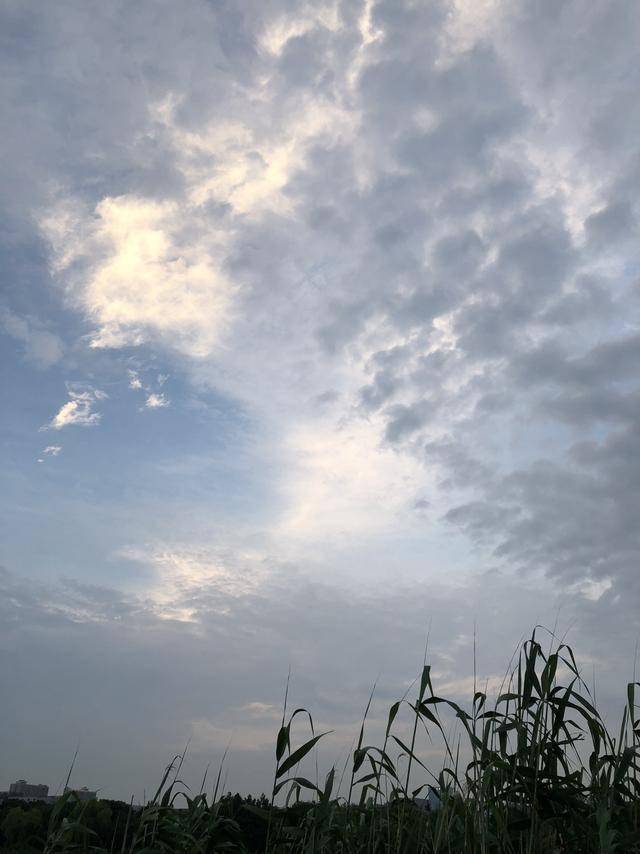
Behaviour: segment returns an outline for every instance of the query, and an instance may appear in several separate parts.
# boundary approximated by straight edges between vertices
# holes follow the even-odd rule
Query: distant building
[[[47,799],[49,786],[42,784],[31,784],[24,780],[19,780],[9,785],[8,797],[12,799],[35,800],[43,800]]]
[[[77,797],[81,801],[86,801],[93,800],[97,798],[97,791],[90,790],[86,787],[79,788],[79,789],[71,787],[65,787],[65,794],[69,792],[73,792]]]

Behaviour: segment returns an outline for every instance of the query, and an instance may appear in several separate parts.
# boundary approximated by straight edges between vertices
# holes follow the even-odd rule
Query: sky
[[[635,0],[258,0],[111,0],[1,0],[0,5],[0,254],[0,477],[0,630],[2,787],[21,777],[58,788],[78,748],[73,784],[140,801],[160,779],[165,764],[189,742],[184,778],[194,781],[229,748],[225,783],[235,791],[268,790],[286,675],[291,667],[291,697],[330,729],[324,759],[345,755],[375,680],[374,725],[420,670],[427,633],[435,687],[455,698],[469,698],[475,641],[479,678],[490,685],[503,675],[512,652],[537,623],[566,634],[606,710],[621,711],[640,627],[640,345],[639,156],[640,10]]]

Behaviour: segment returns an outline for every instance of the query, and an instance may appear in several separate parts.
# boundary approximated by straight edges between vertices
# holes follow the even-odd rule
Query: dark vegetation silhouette
[[[282,723],[276,739],[276,760],[272,795],[258,798],[219,794],[222,766],[211,794],[193,794],[179,779],[183,756],[169,765],[154,797],[140,810],[116,801],[81,802],[70,792],[53,805],[5,803],[0,812],[1,850],[16,852],[99,852],[103,854],[150,854],[154,852],[264,852],[268,854],[576,854],[640,854],[640,723],[636,693],[639,683],[629,683],[619,727],[610,733],[581,674],[571,647],[552,638],[546,653],[534,632],[518,651],[495,699],[476,689],[469,709],[435,693],[429,665],[424,665],[413,697],[408,694],[391,706],[378,744],[368,744],[365,737],[371,697],[347,767],[331,769],[322,781],[303,769],[317,765],[316,749],[326,733],[316,733],[311,713],[302,708],[289,713],[285,699]],[[440,747],[442,759],[437,770],[430,767],[420,748],[421,739]],[[309,739],[295,744],[291,725],[304,721],[309,725]]]

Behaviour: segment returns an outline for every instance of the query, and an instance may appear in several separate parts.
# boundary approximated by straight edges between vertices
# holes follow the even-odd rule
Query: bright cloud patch
[[[165,408],[169,406],[170,402],[168,398],[163,394],[155,393],[151,393],[146,397],[145,407],[150,409]]]
[[[355,422],[335,431],[325,424],[297,429],[290,435],[288,446],[291,464],[283,489],[286,507],[278,532],[288,540],[306,545],[311,541],[335,538],[348,538],[387,531],[397,526],[419,487],[422,478],[410,459],[400,457],[387,447],[381,446],[377,427],[371,423]]]
[[[178,545],[124,548],[120,552],[121,557],[152,568],[154,572],[154,580],[147,592],[164,617],[192,621],[204,603],[199,594],[203,585],[209,585],[213,594],[205,605],[212,612],[223,614],[228,612],[227,597],[242,597],[257,591],[268,574],[261,555],[239,552],[233,555],[204,546],[200,548]],[[224,597],[217,595],[223,591]]]
[[[221,271],[220,252],[215,232],[204,211],[186,208],[176,202],[156,202],[130,195],[104,198],[96,207],[92,218],[79,220],[69,216],[64,205],[42,221],[42,227],[57,255],[56,272],[63,276],[74,301],[80,304],[97,327],[90,344],[96,348],[113,348],[140,344],[151,336],[159,337],[169,346],[194,357],[201,357],[210,353],[218,341],[229,312],[232,288]],[[76,278],[70,269],[72,264],[80,264],[83,273]]]
[[[104,400],[107,396],[104,392],[94,389],[77,391],[70,387],[68,391],[70,398],[59,410],[44,429],[52,429],[59,430],[72,425],[87,426],[94,426],[100,423],[102,417],[101,413],[93,411],[93,407],[96,401]]]
[[[129,387],[134,390],[138,390],[142,389],[142,383],[140,378],[137,372],[133,370],[129,370]]]

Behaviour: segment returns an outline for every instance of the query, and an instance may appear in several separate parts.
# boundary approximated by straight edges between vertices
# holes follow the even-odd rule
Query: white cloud
[[[91,412],[92,399],[88,396],[80,396],[65,403],[51,421],[49,425],[52,429],[58,430],[70,425],[75,424],[86,426],[90,426],[98,424],[101,418],[100,414]]]
[[[451,0],[449,15],[444,29],[445,43],[445,53],[448,49],[454,54],[470,49],[477,43],[495,33],[496,25],[500,23],[503,15],[502,5],[504,0]]]
[[[330,422],[307,423],[293,430],[287,439],[286,452],[289,463],[280,489],[285,505],[275,537],[306,547],[311,543],[329,539],[336,541],[365,536],[373,531],[378,535],[398,527],[422,482],[422,475],[411,458],[400,456],[380,443],[379,426],[373,423],[356,420],[337,428]]]
[[[175,618],[190,622],[202,604],[197,595],[204,584],[216,589],[224,590],[224,597],[238,598],[257,592],[268,574],[262,555],[239,550],[232,555],[225,551],[205,546],[198,548],[191,544],[132,546],[120,550],[118,556],[153,568],[153,580],[146,592],[164,618]],[[212,600],[208,605],[212,612],[228,613],[228,602]]]
[[[304,9],[303,13],[296,16],[288,12],[269,21],[259,39],[260,48],[275,56],[280,56],[288,41],[293,38],[301,36],[317,27],[321,27],[333,32],[338,32],[341,25],[338,4],[315,2]]]
[[[164,394],[158,393],[150,393],[147,397],[145,403],[145,407],[152,409],[161,408],[165,408],[170,405],[170,401]]]
[[[184,191],[162,201],[131,193],[103,198],[93,209],[84,207],[79,200],[65,195],[51,203],[38,222],[52,249],[51,267],[73,304],[81,308],[95,326],[90,345],[96,348],[135,346],[153,340],[196,359],[218,354],[235,319],[241,294],[241,277],[232,278],[225,265],[239,228],[269,215],[290,215],[295,212],[285,188],[295,172],[303,167],[310,147],[322,139],[335,141],[352,136],[357,121],[336,99],[318,93],[293,104],[276,124],[271,119],[268,94],[248,105],[246,119],[216,119],[186,130],[175,116],[183,98],[173,94],[148,106],[149,138],[168,145],[171,164],[184,178]],[[339,25],[334,12],[313,17],[330,29]],[[214,213],[225,209],[227,216]]]
[[[572,590],[582,595],[590,601],[597,602],[606,592],[612,588],[614,582],[609,578],[605,578],[599,580],[587,579],[572,586]]]
[[[279,719],[282,714],[282,709],[274,704],[257,701],[251,701],[237,708],[239,712],[245,712],[254,717],[273,719]]]
[[[96,326],[90,345],[96,348],[111,348],[140,344],[151,336],[158,336],[169,346],[196,358],[209,354],[217,343],[229,318],[233,288],[222,271],[222,251],[202,210],[174,202],[158,202],[132,195],[104,198],[86,219],[71,219],[66,212],[68,201],[53,209],[40,224],[56,252],[55,269],[61,277],[64,273],[71,299],[83,309]],[[77,281],[68,269],[77,260],[85,264]]]
[[[142,389],[142,382],[140,378],[138,373],[134,370],[128,370],[129,380],[129,387],[134,390],[138,390]]]
[[[42,457],[37,458],[37,463],[44,463],[46,457],[54,456],[54,457],[59,455],[62,450],[62,446],[52,445],[44,448],[42,452]]]
[[[43,429],[51,429],[60,430],[70,425],[89,426],[95,426],[99,424],[102,417],[101,413],[93,411],[93,406],[96,401],[101,401],[109,397],[102,390],[83,387],[75,387],[70,383],[68,389],[69,399]]]

